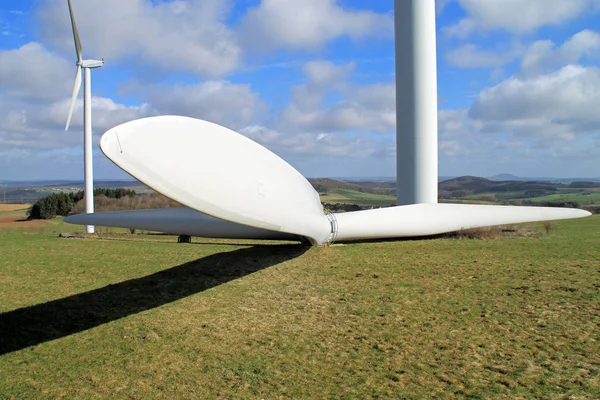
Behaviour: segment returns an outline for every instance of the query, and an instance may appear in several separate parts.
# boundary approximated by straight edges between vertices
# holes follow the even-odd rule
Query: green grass
[[[582,205],[589,205],[600,204],[600,191],[596,190],[597,191],[586,190],[585,193],[587,194],[577,193],[562,193],[539,197],[529,199],[535,202],[540,202],[551,201],[555,202],[559,201],[570,202],[576,202]]]
[[[594,188],[588,189],[580,189],[567,188],[563,189],[559,189],[556,193],[550,195],[537,197],[523,197],[525,192],[491,192],[481,193],[465,197],[465,199],[474,199],[488,197],[493,198],[495,197],[497,201],[508,200],[528,200],[535,203],[544,202],[576,202],[583,206],[594,205],[600,204],[600,190]]]
[[[439,199],[439,203],[463,204],[475,204],[492,205],[497,204],[496,202],[480,200],[478,199],[474,199],[466,198],[464,199]]]
[[[69,224],[64,221],[64,217],[58,217],[48,220],[44,220],[42,224],[29,225],[26,221],[26,210],[18,210],[16,211],[0,212],[0,217],[8,216],[13,217],[18,217],[23,222],[18,222],[11,226],[4,226],[0,227],[0,234],[24,234],[53,235],[57,235],[62,232],[79,233],[85,232],[85,226]],[[120,228],[98,227],[97,226],[96,231],[99,235],[105,235],[119,233],[128,233],[129,229]]]
[[[49,234],[0,234],[0,398],[403,398],[597,398],[600,391],[600,216],[553,223],[549,235],[491,240],[448,240],[395,241],[315,248],[249,242],[196,239],[193,245],[176,244],[173,237],[146,235],[117,235],[79,240],[61,239]]]
[[[360,192],[356,190],[342,189],[333,189],[326,194],[321,196],[321,201],[329,203],[344,203],[364,205],[372,205],[376,206],[391,205],[395,205],[396,200],[395,196],[387,195],[383,195]]]

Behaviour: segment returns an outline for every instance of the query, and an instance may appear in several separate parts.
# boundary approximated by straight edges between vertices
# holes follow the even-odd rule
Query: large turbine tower
[[[65,129],[68,130],[71,120],[74,107],[81,85],[81,70],[84,69],[84,170],[84,186],[85,208],[86,213],[94,213],[93,178],[92,141],[91,96],[91,69],[102,67],[105,60],[82,60],[82,48],[74,17],[71,1],[67,0],[74,39],[77,58],[77,68],[72,97]],[[86,225],[86,233],[94,233],[94,226]]]
[[[396,99],[397,139],[397,205],[405,205],[423,203],[437,203],[438,172],[437,89],[435,0],[395,0]]]

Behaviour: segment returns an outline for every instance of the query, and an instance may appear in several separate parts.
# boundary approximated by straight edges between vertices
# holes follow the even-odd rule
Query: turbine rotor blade
[[[466,229],[529,222],[558,220],[585,217],[590,215],[588,211],[577,209],[542,207],[535,207],[488,205],[422,203],[416,204],[335,214],[338,232],[336,240],[357,240],[427,236],[441,234]]]
[[[104,133],[100,142],[101,149],[106,156],[132,176],[166,196],[202,213],[223,220],[260,229],[302,236],[316,244],[326,242],[331,232],[331,224],[325,215],[317,193],[312,186],[297,170],[269,150],[238,133],[216,124],[192,118],[175,116],[161,116],[134,120],[118,126]]]
[[[72,28],[74,38],[75,46],[78,62],[79,65],[82,61],[82,48],[81,43],[76,25],[75,19],[72,7],[71,1],[67,0]]]
[[[78,65],[74,84],[71,102],[70,105],[68,116],[65,128],[65,131],[68,130],[71,121],[72,115],[77,97],[80,89],[82,80],[81,75],[81,67],[82,66]]]

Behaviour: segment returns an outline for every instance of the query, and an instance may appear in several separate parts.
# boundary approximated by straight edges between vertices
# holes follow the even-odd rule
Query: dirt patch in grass
[[[0,212],[8,212],[22,210],[28,209],[31,206],[28,204],[0,204]]]
[[[23,226],[21,227],[30,226],[37,226],[48,225],[49,223],[48,221],[40,220],[27,220],[24,216],[18,215],[10,215],[8,216],[0,216],[0,227],[6,227]]]

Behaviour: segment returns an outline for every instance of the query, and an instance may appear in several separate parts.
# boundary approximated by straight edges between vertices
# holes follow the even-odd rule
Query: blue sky
[[[93,113],[95,141],[106,130],[122,122],[151,115],[174,114],[206,119],[229,127],[272,149],[308,177],[395,176],[395,151],[393,1],[323,0],[194,0],[180,1],[140,0],[107,0],[95,2],[72,0],[86,58],[105,58],[105,67],[93,71]],[[524,176],[589,177],[600,175],[600,0],[438,0],[439,175],[467,175],[490,176],[504,172]],[[63,132],[75,71],[75,56],[65,0],[17,0],[0,2],[0,180],[82,179],[82,101],[79,97],[70,131]],[[94,164],[96,178],[108,179],[128,177],[105,158],[96,146]]]

